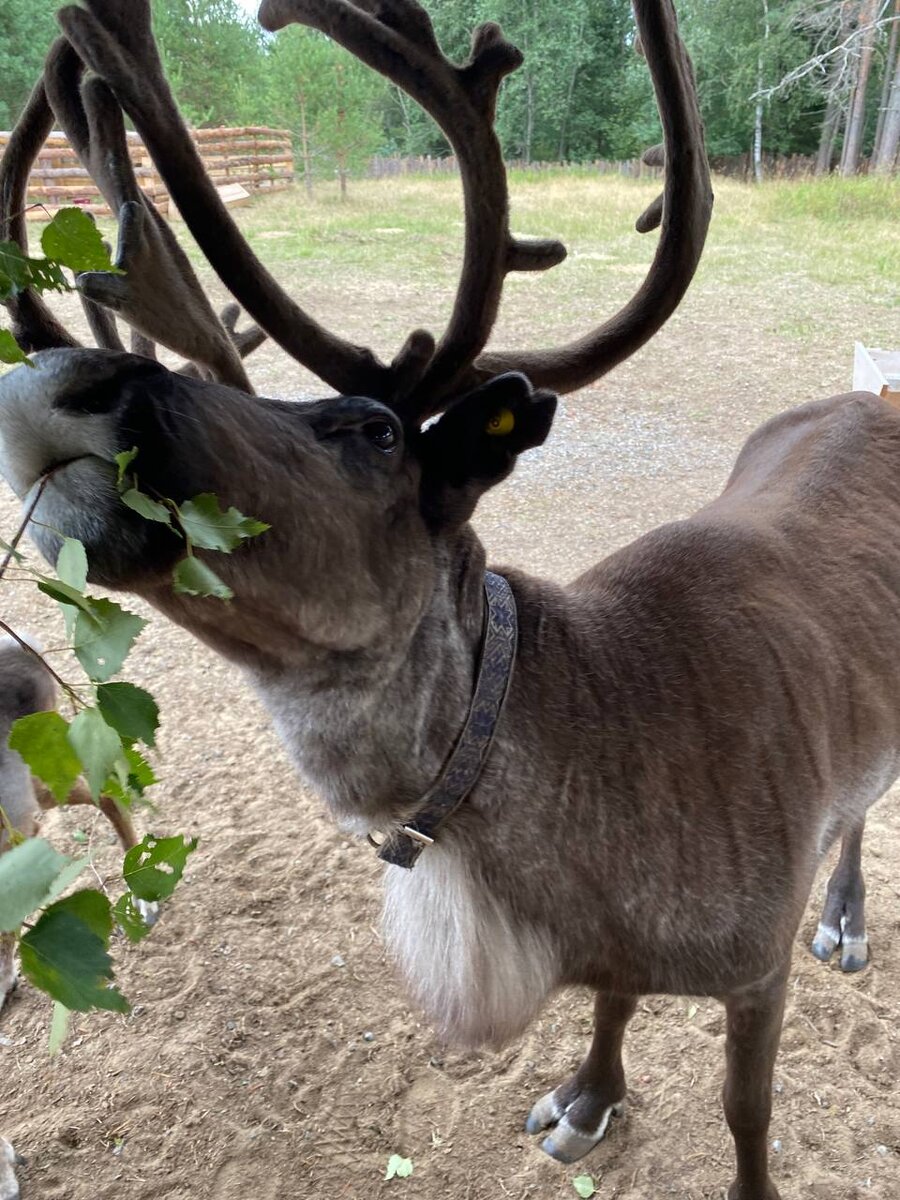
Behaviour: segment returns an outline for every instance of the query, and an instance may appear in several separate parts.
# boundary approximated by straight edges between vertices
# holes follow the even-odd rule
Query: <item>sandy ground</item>
[[[258,704],[231,668],[157,617],[132,656],[131,677],[157,694],[163,710],[159,812],[144,822],[155,830],[198,833],[202,841],[182,887],[151,939],[136,950],[117,944],[118,979],[135,1006],[127,1018],[100,1013],[76,1018],[65,1050],[52,1062],[46,1055],[49,1003],[25,985],[0,1017],[0,1128],[29,1160],[21,1175],[25,1200],[300,1200],[307,1197],[478,1200],[573,1197],[572,1177],[589,1171],[603,1200],[719,1198],[732,1175],[731,1148],[718,1100],[723,1068],[723,1013],[714,1001],[650,997],[642,1002],[625,1043],[632,1099],[628,1114],[578,1169],[549,1161],[522,1129],[531,1101],[561,1080],[584,1055],[590,1026],[589,996],[565,993],[548,1007],[523,1040],[498,1054],[443,1050],[405,1000],[379,942],[379,868],[368,846],[351,843],[327,822],[315,798],[298,786]],[[477,522],[493,557],[564,580],[655,523],[686,514],[718,490],[746,433],[773,411],[849,387],[850,341],[870,321],[884,325],[885,311],[847,302],[847,341],[825,345],[790,340],[776,332],[766,296],[734,298],[708,280],[653,345],[595,389],[565,401],[551,441],[481,508]],[[891,795],[872,812],[865,854],[873,963],[862,975],[847,977],[807,953],[827,875],[822,873],[798,938],[776,1085],[773,1170],[786,1200],[892,1200],[900,1194],[900,806]],[[73,850],[76,829],[89,832],[100,872],[112,879],[117,861],[107,828],[82,811],[53,813],[46,828],[60,848]],[[4,615],[57,643],[60,633],[51,609],[37,614],[31,594],[15,590]],[[271,390],[295,387],[296,369],[265,348],[254,370]],[[396,1152],[413,1158],[413,1177],[383,1181],[387,1159]],[[15,506],[4,496],[0,531],[15,527]],[[807,302],[841,305],[837,292]]]

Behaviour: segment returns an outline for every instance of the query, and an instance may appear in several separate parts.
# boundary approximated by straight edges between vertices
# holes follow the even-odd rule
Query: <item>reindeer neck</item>
[[[251,670],[251,678],[298,769],[321,796],[340,823],[361,833],[390,825],[409,816],[438,775],[466,719],[476,676],[484,613],[484,550],[473,532],[467,527],[450,546],[443,545],[430,601],[415,628],[402,643],[350,654],[333,652],[313,670]]]

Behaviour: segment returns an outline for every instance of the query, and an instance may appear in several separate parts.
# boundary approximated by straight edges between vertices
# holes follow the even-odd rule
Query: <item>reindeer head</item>
[[[551,268],[566,256],[560,242],[518,240],[509,233],[506,178],[492,122],[499,83],[522,59],[491,23],[475,31],[469,62],[457,67],[441,54],[428,16],[414,0],[264,0],[259,19],[272,31],[296,20],[324,31],[411,94],[439,122],[460,160],[466,208],[465,260],[450,324],[438,343],[426,330],[413,331],[391,364],[325,330],[283,293],[242,238],[206,175],[172,99],[151,33],[149,0],[87,0],[60,12],[62,31],[0,167],[0,235],[25,240],[24,200],[28,169],[54,120],[60,122],[120,219],[118,262],[127,275],[84,274],[77,282],[102,350],[79,350],[37,297],[24,293],[10,304],[19,340],[38,351],[35,369],[21,368],[0,381],[4,473],[23,497],[52,468],[41,502],[39,545],[52,560],[62,532],[84,540],[96,581],[137,591],[228,653],[250,659],[309,645],[357,651],[416,621],[481,493],[509,473],[518,453],[545,440],[556,400],[544,387],[568,392],[600,376],[646,341],[675,309],[694,272],[708,224],[711,197],[689,61],[679,40],[669,0],[640,0],[636,7],[641,38],[656,86],[665,135],[665,197],[638,222],[645,229],[663,221],[659,247],[645,282],[621,312],[578,341],[545,351],[484,352],[508,271]],[[168,582],[172,565],[184,549],[168,530],[151,525],[120,505],[113,456],[134,446],[142,485],[177,501],[208,490],[273,527],[221,567],[236,596],[232,605],[175,597]],[[170,232],[139,189],[128,159],[122,110],[134,121],[196,241],[228,288],[264,332],[343,395],[306,405],[254,398],[241,359],[263,334],[236,332],[234,312],[218,319]],[[192,364],[177,374],[152,360],[154,341],[185,355]],[[131,324],[141,356],[123,354],[111,310]]]
[[[62,534],[84,542],[94,582],[143,594],[183,623],[240,658],[271,652],[283,661],[287,645],[301,658],[305,643],[343,650],[361,649],[386,638],[395,626],[412,629],[430,595],[440,545],[463,527],[482,492],[509,474],[519,452],[545,440],[556,404],[553,394],[533,390],[523,375],[504,374],[475,389],[424,432],[378,400],[350,395],[308,404],[258,398],[221,384],[188,378],[142,356],[99,350],[46,350],[35,355],[35,367],[15,370],[3,383],[0,467],[23,500],[44,480],[34,537],[45,556],[55,562]],[[181,502],[200,492],[213,492],[244,512],[264,519],[272,528],[228,557],[216,554],[215,568],[236,594],[232,604],[176,596],[170,575],[185,546],[172,529],[145,519],[121,503],[114,456],[135,446],[139,452],[132,465],[144,491]]]

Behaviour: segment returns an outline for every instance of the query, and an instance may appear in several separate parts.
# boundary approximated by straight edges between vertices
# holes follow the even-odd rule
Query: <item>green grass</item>
[[[900,187],[896,180],[870,179],[778,182],[754,186],[716,178],[714,216],[702,263],[687,303],[709,307],[708,324],[742,315],[750,332],[762,328],[783,341],[808,344],[860,336],[872,343],[896,343],[900,292]],[[326,324],[391,356],[410,327],[422,324],[439,332],[450,313],[461,259],[463,232],[460,184],[456,178],[409,178],[351,182],[348,200],[341,202],[335,186],[319,186],[311,200],[301,187],[256,200],[233,214],[255,251],[294,297]],[[570,250],[566,263],[543,276],[509,276],[497,336],[505,342],[567,338],[590,327],[627,300],[639,285],[653,254],[657,235],[638,236],[633,221],[659,189],[656,181],[555,170],[541,175],[512,175],[511,224],[516,233],[560,237]],[[194,247],[187,246],[204,279],[213,279]]]

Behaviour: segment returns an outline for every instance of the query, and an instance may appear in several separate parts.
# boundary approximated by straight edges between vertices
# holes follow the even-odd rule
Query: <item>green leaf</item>
[[[3,300],[28,287],[31,280],[31,270],[28,258],[17,243],[3,240],[0,244],[0,290]]]
[[[89,708],[80,712],[73,720],[68,732],[69,741],[81,760],[85,777],[95,801],[99,799],[103,785],[122,749],[120,737],[106,722],[98,709]]]
[[[71,1013],[65,1006],[55,1000],[48,1047],[49,1056],[53,1057],[61,1049],[68,1032]]]
[[[128,891],[121,896],[113,908],[114,917],[128,939],[133,943],[139,942],[151,932],[152,927],[146,923],[135,902],[135,897]]]
[[[50,291],[65,292],[71,290],[60,265],[56,262],[46,259],[39,259],[29,258],[28,263],[31,272],[30,287],[39,292]]]
[[[121,498],[124,504],[140,515],[149,520],[172,525],[172,515],[170,509],[165,505],[153,499],[137,489],[133,487],[121,493]]]
[[[123,754],[114,765],[114,770],[104,783],[102,791],[115,799],[127,809],[137,800],[141,799],[148,788],[158,781],[151,766],[139,751],[132,746],[125,746]]]
[[[10,544],[1,539],[0,540],[0,551],[10,556],[11,560],[19,563],[23,561],[23,555]]]
[[[89,861],[88,857],[81,857],[70,861],[53,882],[44,901],[45,904],[57,899],[75,880],[87,866]],[[85,835],[84,842],[88,840]]]
[[[157,777],[152,767],[145,757],[134,746],[125,747],[124,758],[127,773],[125,781],[132,795],[142,796],[146,789],[158,782]]]
[[[40,292],[49,290],[66,291],[70,289],[60,264],[52,259],[37,259],[28,257],[17,244],[6,241],[0,243],[0,301],[6,300],[24,290],[30,288]]]
[[[79,590],[60,580],[38,575],[38,589],[62,605],[73,605],[87,613],[91,612],[91,600]]]
[[[45,783],[59,804],[66,799],[82,769],[82,764],[68,739],[69,725],[61,715],[54,711],[30,714],[13,722],[8,741],[10,748],[18,752],[33,774]]]
[[[97,270],[121,274],[125,273],[113,265],[97,226],[87,213],[78,208],[68,207],[60,210],[44,229],[41,238],[41,246],[47,257],[77,272]]]
[[[107,681],[120,670],[128,653],[137,637],[146,624],[146,620],[121,608],[117,603],[101,598],[89,597],[87,608],[78,613],[74,631],[74,652],[84,670],[92,681],[100,683]]]
[[[0,329],[0,362],[11,364],[23,363],[32,366],[34,365],[9,331]]]
[[[65,538],[56,563],[56,572],[62,582],[80,592],[84,591],[87,578],[87,559],[83,544],[75,538]],[[73,605],[61,604],[64,618],[67,638],[71,641],[74,635],[74,627],[78,609]]]
[[[236,548],[242,540],[258,535],[271,527],[267,524],[245,516],[232,506],[225,511],[221,510],[217,497],[210,493],[205,493],[183,503],[178,509],[179,520],[187,536],[194,546],[211,550],[230,551]]]
[[[56,562],[56,572],[62,582],[82,593],[86,585],[88,568],[86,554],[83,544],[77,539],[65,537]]]
[[[213,570],[194,556],[187,556],[178,563],[173,574],[174,589],[176,593],[198,596],[209,596],[229,601],[233,596],[233,592]]]
[[[34,926],[20,940],[20,959],[23,973],[33,984],[70,1010],[83,1011],[98,1008],[125,1013],[129,1004],[116,989],[107,985],[114,975],[107,949],[112,926],[112,912],[108,899],[96,890],[82,890],[48,907]]]
[[[125,480],[127,469],[130,464],[137,456],[139,452],[138,447],[132,447],[130,450],[121,452],[113,457],[118,469],[117,480],[117,485],[120,489]]]
[[[155,741],[155,733],[159,724],[159,709],[153,697],[146,690],[126,682],[104,683],[98,687],[96,692],[98,706],[105,720],[121,737],[130,741],[140,740],[152,748]]]
[[[393,1153],[389,1158],[385,1175],[385,1180],[389,1180],[395,1177],[404,1178],[411,1176],[414,1169],[412,1160]]]
[[[52,885],[70,860],[57,852],[44,839],[33,837],[5,852],[0,857],[0,931],[15,931],[29,915],[45,901]]]
[[[573,1179],[573,1187],[577,1194],[584,1200],[588,1200],[596,1194],[596,1186],[593,1177],[589,1175],[582,1175]]]
[[[140,844],[128,851],[124,858],[123,873],[128,888],[138,898],[149,901],[159,901],[167,898],[171,895],[181,878],[189,855],[195,850],[198,843],[197,838],[187,840],[180,835],[161,839],[148,834]]]

